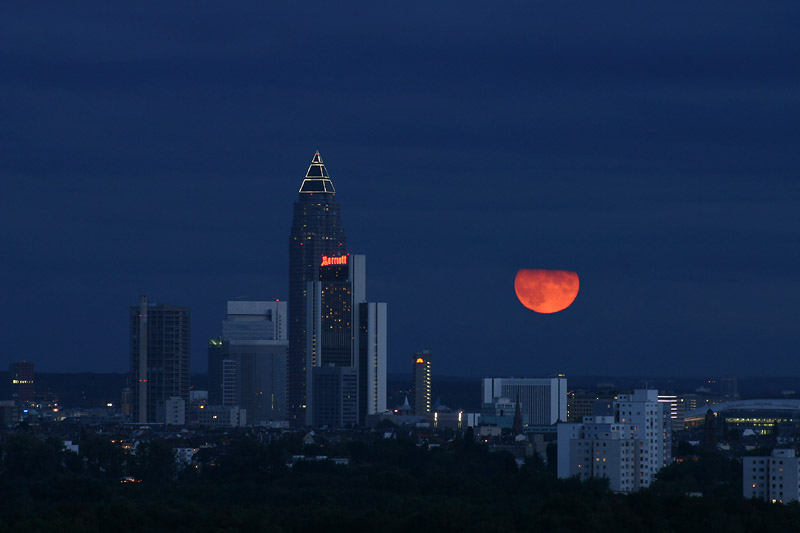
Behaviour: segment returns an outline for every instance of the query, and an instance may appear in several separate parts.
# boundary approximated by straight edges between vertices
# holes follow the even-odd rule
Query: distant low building
[[[502,397],[494,398],[494,403],[484,403],[482,406],[480,424],[494,426],[509,429],[514,425],[515,402],[508,398]]]
[[[680,397],[673,394],[659,394],[658,399],[659,402],[665,404],[666,409],[666,413],[670,420],[671,426],[673,432],[683,430],[685,425],[685,401]]]
[[[591,394],[586,394],[586,391],[574,391],[567,394],[567,422],[575,422],[580,423],[587,416],[594,416],[611,414],[611,405],[614,400],[614,397]],[[604,408],[597,406],[606,406],[607,413]]]
[[[770,456],[747,456],[742,458],[743,478],[743,497],[748,498],[755,498],[776,503],[787,503],[800,501],[800,457],[796,457],[793,449],[775,449]]]
[[[465,429],[468,427],[475,427],[481,416],[477,413],[468,413],[461,410],[455,410],[445,409],[443,410],[437,410],[427,415],[426,420],[430,423],[432,427],[440,429],[444,428],[461,429]]]
[[[247,414],[247,410],[238,406],[215,405],[209,404],[204,394],[201,394],[190,403],[186,408],[186,425],[193,426],[220,427],[241,427],[247,425],[248,421]]]
[[[170,397],[163,401],[160,401],[157,405],[156,422],[168,425],[179,426],[185,425],[186,403],[182,397]]]
[[[203,405],[198,407],[195,413],[197,423],[202,426],[219,427],[244,427],[247,423],[246,410],[241,408],[216,405]]]
[[[178,468],[183,469],[187,468],[192,462],[193,457],[198,450],[198,448],[189,448],[185,447],[183,448],[174,448],[173,452],[175,455],[176,461]]]
[[[690,393],[692,394],[683,394],[678,396],[678,400],[684,405],[684,411],[688,414],[689,412],[699,410],[709,406],[718,404],[729,401],[732,399],[724,396],[715,396],[703,394]]]
[[[190,399],[190,403],[208,403],[209,397],[209,392],[206,390],[191,389],[189,397]]]
[[[686,412],[685,417],[685,422],[688,427],[704,426],[706,413],[710,409],[717,417],[717,424],[726,424],[729,430],[735,430],[741,432],[752,430],[755,435],[771,435],[777,426],[800,427],[800,400],[792,399],[755,399],[723,402]]]
[[[513,416],[515,403],[519,401],[524,424],[541,426],[554,424],[558,422],[567,420],[567,379],[562,377],[554,378],[486,378],[482,380],[482,412],[489,416],[493,410],[496,417],[499,409],[506,416]],[[512,410],[507,413],[509,404]]]
[[[20,413],[19,408],[14,401],[0,401],[0,425],[7,426],[19,424],[20,419]]]

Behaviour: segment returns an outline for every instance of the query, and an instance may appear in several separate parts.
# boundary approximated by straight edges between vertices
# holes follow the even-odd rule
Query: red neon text
[[[336,265],[343,265],[347,264],[347,256],[328,256],[322,255],[322,261],[321,266]]]

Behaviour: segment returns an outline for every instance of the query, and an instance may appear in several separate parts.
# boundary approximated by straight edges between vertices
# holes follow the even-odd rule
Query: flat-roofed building
[[[685,413],[685,424],[689,427],[704,426],[706,413],[710,410],[716,415],[718,424],[726,423],[729,429],[741,432],[751,430],[758,435],[771,435],[777,426],[797,427],[800,423],[800,400],[792,399],[753,399],[724,402],[697,409]]]
[[[617,492],[635,492],[650,485],[659,469],[671,462],[671,423],[664,404],[658,402],[658,392],[654,390],[637,390],[632,394],[620,395],[613,405],[613,416],[588,416],[580,423],[558,423],[558,477],[563,478],[577,476],[583,479],[591,477],[604,477],[609,479],[610,488]]]
[[[9,375],[11,383],[12,396],[15,402],[20,403],[33,402],[35,393],[34,386],[34,363],[26,361],[11,363],[9,367]]]
[[[432,411],[432,355],[430,350],[423,350],[414,354],[412,359],[413,363],[412,369],[413,385],[412,404],[413,414],[417,416],[424,416]]]
[[[567,379],[562,377],[553,378],[483,378],[482,383],[482,408],[488,408],[494,411],[494,406],[499,400],[504,398],[514,403],[519,402],[524,424],[540,426],[550,425],[567,420]]]
[[[171,397],[179,397],[188,403],[190,384],[190,311],[188,307],[149,303],[146,296],[142,295],[138,306],[130,306],[130,377],[132,397],[131,408],[133,422],[145,423],[156,421],[157,405]]]
[[[774,449],[771,456],[746,456],[742,458],[743,478],[743,497],[748,498],[756,498],[775,503],[787,503],[800,501],[800,457],[796,457],[794,449]]]
[[[222,337],[209,341],[209,400],[210,404],[245,408],[249,422],[254,425],[283,420],[286,414],[286,362],[288,343],[286,330],[287,316],[287,303],[277,301],[228,301],[226,318],[222,323]]]

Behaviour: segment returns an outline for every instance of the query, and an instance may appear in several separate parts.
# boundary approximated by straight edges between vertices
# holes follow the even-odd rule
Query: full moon
[[[516,294],[519,300],[525,307],[538,313],[549,314],[564,310],[572,304],[579,292],[579,278],[576,272],[559,270],[537,269],[521,269],[517,272],[514,284]]]

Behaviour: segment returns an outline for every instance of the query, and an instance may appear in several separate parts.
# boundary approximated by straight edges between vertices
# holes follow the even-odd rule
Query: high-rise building
[[[355,356],[360,338],[356,334],[359,322],[359,303],[365,301],[365,255],[344,255],[342,256],[322,256],[319,272],[319,280],[307,282],[307,310],[306,363],[308,367],[333,366],[356,366]]]
[[[562,377],[553,378],[484,378],[482,382],[482,411],[493,414],[496,410],[495,403],[499,402],[504,405],[514,402],[519,401],[524,425],[544,426],[567,420],[567,379]]]
[[[9,367],[9,374],[13,399],[17,404],[27,402],[32,402],[34,399],[34,363],[26,361],[11,363]]]
[[[413,413],[417,416],[423,416],[431,412],[432,404],[431,382],[432,364],[432,356],[430,350],[423,350],[413,355]]]
[[[313,412],[317,407],[324,408],[316,401],[318,384],[329,382],[334,374],[328,367],[352,368],[357,376],[357,393],[351,398],[357,401],[357,423],[364,423],[366,415],[384,411],[386,390],[386,303],[366,303],[366,292],[365,257],[361,255],[324,256],[320,265],[319,281],[307,282],[307,311],[306,366],[311,370],[307,375],[307,408],[306,423],[318,425],[321,418]],[[324,425],[334,425],[336,420],[328,417]],[[318,379],[314,376],[320,371],[327,377]],[[350,394],[346,387],[339,387],[343,394]],[[342,379],[349,379],[351,374],[341,373]],[[326,385],[327,395],[335,389]],[[350,401],[349,396],[340,401]],[[332,400],[327,400],[325,405],[330,405]]]
[[[178,307],[169,305],[148,303],[147,297],[143,295],[140,299],[140,305],[130,307],[130,379],[132,386],[132,420],[139,423],[156,422],[158,404],[174,397],[181,398],[188,405],[190,384],[190,311],[188,307]]]
[[[344,256],[346,252],[346,241],[341,219],[340,206],[336,199],[336,192],[318,151],[314,156],[299,191],[299,196],[294,205],[293,221],[289,241],[289,322],[288,326],[289,348],[287,360],[287,413],[289,422],[294,425],[302,425],[306,420],[308,373],[306,348],[307,334],[307,282],[319,281],[319,271],[323,256]]]
[[[649,486],[660,469],[671,462],[671,424],[668,412],[668,404],[658,402],[658,390],[637,390],[632,394],[619,395],[617,401],[613,402],[613,416],[588,416],[580,423],[563,423],[558,425],[557,455],[558,459],[557,471],[560,478],[577,476],[581,479],[592,477],[604,477],[609,480],[610,488],[616,492],[634,492]]]
[[[615,420],[633,425],[632,434],[633,438],[642,440],[645,451],[651,461],[649,469],[645,458],[640,477],[646,487],[652,481],[656,471],[670,462],[672,446],[671,433],[672,422],[668,405],[658,401],[658,391],[650,389],[634,390],[633,394],[619,394],[613,405]]]
[[[222,336],[218,339],[212,339],[209,343],[209,400],[212,405],[237,406],[246,410],[248,421],[253,424],[265,422],[283,420],[285,416],[286,392],[285,382],[286,372],[286,357],[288,345],[286,338],[286,302],[274,301],[228,301],[226,318],[222,323]]]
[[[360,340],[358,345],[359,355],[358,367],[359,371],[359,388],[358,392],[359,406],[359,423],[365,424],[367,416],[386,412],[387,387],[386,383],[387,359],[387,303],[380,303],[364,302],[359,304],[359,332]]]

